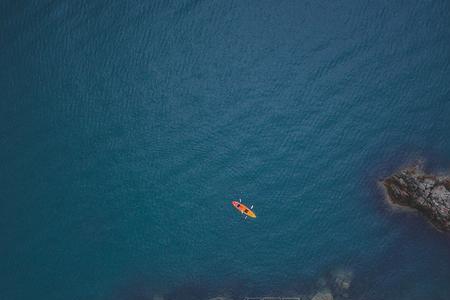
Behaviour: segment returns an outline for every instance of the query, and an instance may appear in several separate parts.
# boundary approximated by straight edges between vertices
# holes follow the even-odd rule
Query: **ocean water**
[[[379,179],[421,158],[430,172],[447,172],[450,168],[450,1],[67,1],[0,1],[0,8],[0,299],[150,299],[158,293],[168,299],[202,300],[225,293],[234,297],[315,293],[326,274],[347,270],[353,274],[348,299],[450,299],[450,235],[437,231],[419,215],[390,209],[378,185]],[[237,197],[253,205],[258,218],[244,221],[229,202]]]

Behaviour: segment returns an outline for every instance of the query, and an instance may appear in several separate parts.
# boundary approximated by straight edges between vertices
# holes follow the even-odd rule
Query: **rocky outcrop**
[[[411,168],[407,168],[385,179],[383,182],[390,200],[392,202],[396,204],[413,208],[418,210],[427,217],[434,226],[443,231],[450,231],[450,177],[425,174],[419,166]]]

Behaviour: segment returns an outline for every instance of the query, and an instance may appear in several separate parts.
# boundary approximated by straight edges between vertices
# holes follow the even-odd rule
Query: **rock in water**
[[[418,210],[424,214],[439,230],[450,231],[450,178],[443,176],[437,176],[426,174],[422,171],[420,167],[413,167],[401,171],[389,177],[383,181],[384,186],[391,201],[396,204],[413,208]]]
[[[334,292],[346,298],[348,295],[348,290],[350,289],[353,276],[353,273],[349,270],[342,269],[334,272],[335,281],[334,282]]]
[[[313,296],[312,300],[332,300],[334,299],[333,296],[330,291],[325,290],[317,293]]]

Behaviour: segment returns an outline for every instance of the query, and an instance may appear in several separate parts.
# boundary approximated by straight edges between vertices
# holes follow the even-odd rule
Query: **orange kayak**
[[[256,217],[255,213],[251,210],[245,205],[241,203],[238,201],[232,201],[232,205],[243,214],[247,215],[247,216],[252,218],[256,218]]]

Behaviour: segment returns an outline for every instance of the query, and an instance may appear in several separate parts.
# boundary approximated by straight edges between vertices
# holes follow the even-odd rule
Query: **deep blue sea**
[[[134,1],[4,0],[0,2],[0,299],[150,299],[159,294],[166,300],[201,300],[225,294],[239,300],[245,296],[314,294],[333,272],[350,272],[352,279],[347,299],[381,300],[450,300],[450,234],[438,232],[419,214],[391,209],[378,185],[379,181],[401,167],[422,159],[428,171],[439,173],[450,171],[450,1]],[[229,203],[238,198],[253,206],[258,218],[245,221]]]

